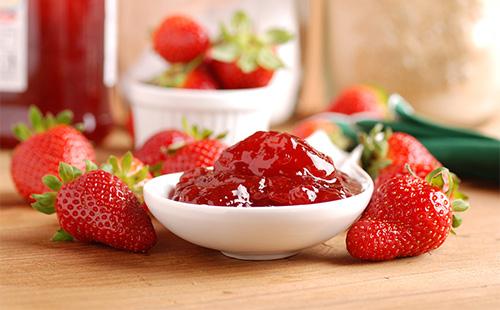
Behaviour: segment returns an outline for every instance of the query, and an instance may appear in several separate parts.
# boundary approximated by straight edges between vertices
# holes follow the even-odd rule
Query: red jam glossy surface
[[[318,203],[346,198],[361,192],[361,185],[335,168],[332,159],[311,147],[303,140],[287,133],[269,132],[257,132],[251,136],[224,151],[215,163],[213,170],[205,168],[197,168],[184,173],[172,194],[172,199],[183,202],[221,206],[247,207],[260,206],[279,206]]]

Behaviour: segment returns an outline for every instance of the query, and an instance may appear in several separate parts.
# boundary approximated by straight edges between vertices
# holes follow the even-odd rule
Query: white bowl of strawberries
[[[232,144],[248,136],[256,131],[268,129],[274,105],[280,96],[287,97],[287,91],[273,85],[283,85],[282,81],[275,83],[277,78],[290,80],[289,84],[293,84],[292,78],[283,72],[274,73],[285,65],[278,55],[277,46],[292,39],[292,35],[281,29],[272,29],[262,34],[257,34],[253,31],[251,21],[243,12],[236,12],[231,23],[231,27],[222,27],[218,38],[211,42],[206,30],[190,18],[183,16],[172,16],[167,18],[158,26],[153,35],[152,50],[147,52],[137,67],[124,80],[124,88],[132,106],[136,147],[140,147],[152,134],[167,127],[180,129],[184,116],[188,121],[219,132],[228,131],[225,142]]]

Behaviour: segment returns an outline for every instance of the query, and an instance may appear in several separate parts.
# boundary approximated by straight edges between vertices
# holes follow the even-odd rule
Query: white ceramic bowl
[[[134,80],[130,85],[129,97],[134,115],[134,126],[136,146],[140,146],[152,135],[162,129],[171,128],[182,129],[182,118],[186,118],[190,124],[195,124],[203,128],[209,128],[216,133],[229,132],[224,141],[230,145],[247,137],[256,131],[268,129],[272,111],[269,100],[271,87],[237,90],[204,90],[172,89],[159,87]]]
[[[348,228],[361,214],[367,205],[373,192],[373,183],[369,175],[356,165],[351,165],[343,170],[362,184],[363,190],[360,194],[342,200],[306,205],[270,207],[226,207],[192,204],[175,201],[167,198],[168,193],[174,188],[179,179],[181,173],[165,175],[150,180],[144,187],[144,197],[149,209],[159,222],[176,235],[192,243],[205,247],[218,250],[227,256],[240,259],[253,260],[266,260],[284,258],[295,254],[302,249],[321,243],[329,239]]]

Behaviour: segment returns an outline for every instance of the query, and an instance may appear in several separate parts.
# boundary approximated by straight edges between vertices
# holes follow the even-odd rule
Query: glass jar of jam
[[[13,0],[0,3],[0,142],[2,147],[12,147],[16,142],[11,133],[12,124],[26,120],[28,105],[36,105],[44,112],[56,113],[68,108],[74,112],[76,122],[83,122],[86,135],[92,140],[99,143],[111,129],[112,121],[109,105],[110,87],[114,84],[116,60],[116,0],[73,0],[69,1],[51,0]]]

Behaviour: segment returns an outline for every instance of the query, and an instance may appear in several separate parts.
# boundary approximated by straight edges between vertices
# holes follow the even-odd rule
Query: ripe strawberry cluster
[[[153,33],[152,41],[154,50],[167,61],[171,64],[168,70],[154,78],[151,82],[156,85],[167,87],[197,89],[235,89],[261,87],[268,84],[276,70],[285,66],[276,53],[276,47],[291,40],[293,36],[285,30],[276,28],[271,29],[262,34],[255,33],[251,20],[244,12],[239,11],[234,14],[229,27],[222,24],[217,38],[211,42],[207,30],[187,16],[177,15],[165,18]]]
[[[29,111],[30,127],[19,123],[14,130],[17,137],[22,141],[15,149],[12,156],[11,173],[15,185],[19,193],[37,210],[46,214],[56,213],[61,228],[53,236],[54,241],[76,240],[86,242],[99,242],[115,248],[137,252],[145,252],[153,247],[157,240],[156,233],[143,200],[142,189],[146,181],[152,178],[148,164],[152,164],[162,173],[178,172],[199,166],[210,166],[226,146],[218,140],[223,137],[210,138],[213,132],[206,130],[199,130],[196,126],[188,127],[187,132],[169,130],[155,134],[138,152],[135,158],[130,151],[119,158],[112,156],[99,167],[95,163],[95,151],[90,142],[76,129],[71,126],[72,113],[68,111],[61,112],[56,117],[49,113],[44,117],[34,105]]]

